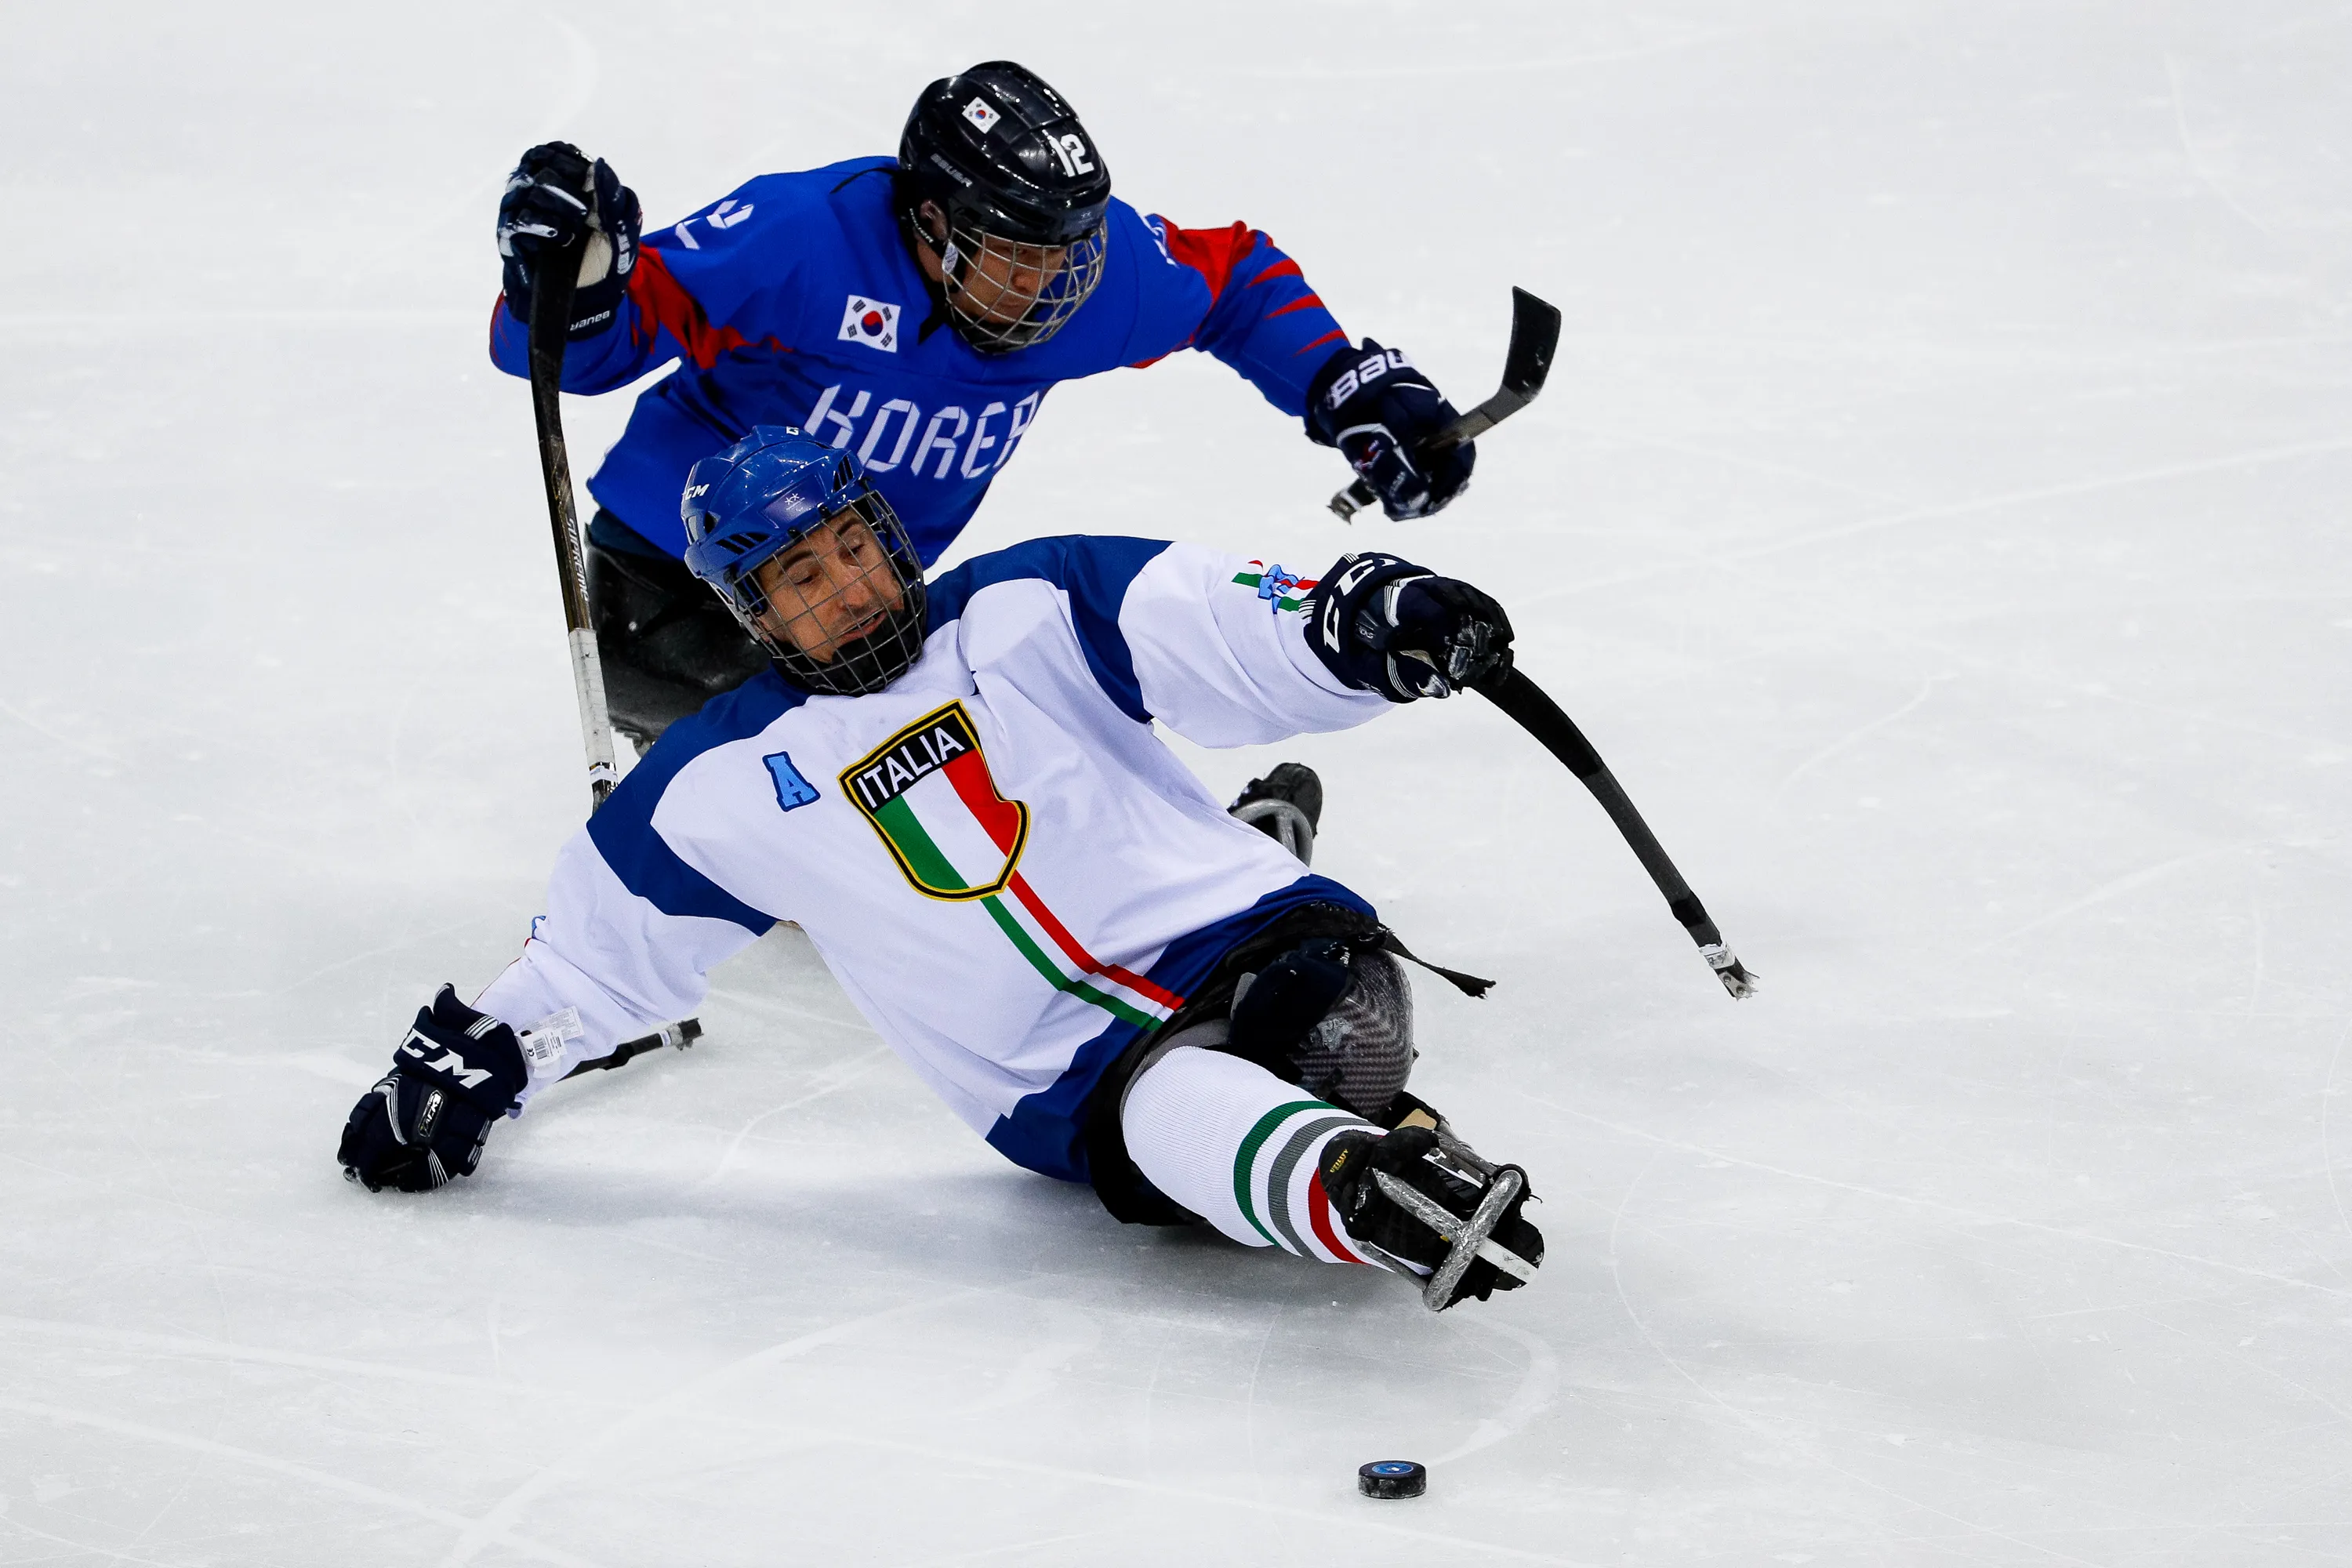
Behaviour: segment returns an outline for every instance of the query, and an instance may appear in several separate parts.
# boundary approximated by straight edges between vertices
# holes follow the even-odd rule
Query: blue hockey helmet
[[[688,569],[715,590],[791,681],[815,695],[854,695],[880,690],[908,668],[922,650],[926,602],[922,566],[895,510],[868,479],[856,458],[790,426],[758,426],[725,451],[695,463],[681,498]]]

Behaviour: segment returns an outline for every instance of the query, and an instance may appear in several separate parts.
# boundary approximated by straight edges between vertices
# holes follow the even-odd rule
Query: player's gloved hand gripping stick
[[[1525,290],[1513,288],[1513,321],[1501,386],[1493,396],[1457,418],[1422,444],[1417,451],[1424,469],[1451,449],[1474,440],[1534,400],[1545,385],[1561,327],[1559,310]],[[1329,501],[1330,510],[1345,522],[1380,498],[1370,479],[1360,477]]]

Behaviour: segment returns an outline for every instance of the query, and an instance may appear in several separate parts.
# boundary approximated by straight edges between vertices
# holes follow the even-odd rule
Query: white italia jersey
[[[1300,601],[1314,581],[1193,546],[1118,538],[1070,537],[1030,542],[946,572],[929,586],[928,642],[915,665],[883,692],[853,698],[805,695],[770,670],[673,726],[562,852],[525,951],[476,1005],[525,1031],[534,1089],[617,1044],[696,1010],[710,967],[783,920],[797,921],[863,1016],[965,1121],[1016,1163],[1066,1180],[1087,1180],[1077,1113],[1094,1082],[1138,1035],[1166,1019],[1233,944],[1305,901],[1370,907],[1339,884],[1308,874],[1268,836],[1234,820],[1152,732],[1154,718],[1200,744],[1237,746],[1356,725],[1391,706],[1382,696],[1343,687],[1307,646]]]

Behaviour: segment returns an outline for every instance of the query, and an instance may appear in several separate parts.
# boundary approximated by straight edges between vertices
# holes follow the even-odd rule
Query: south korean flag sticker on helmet
[[[858,342],[883,352],[895,353],[901,307],[898,304],[880,301],[852,294],[847,300],[839,336],[840,341]]]
[[[975,97],[962,110],[963,116],[983,134],[991,131],[1001,116],[999,112],[982,99]]]

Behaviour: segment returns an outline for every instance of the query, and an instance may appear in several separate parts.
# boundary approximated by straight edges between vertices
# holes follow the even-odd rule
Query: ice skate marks
[[[1124,968],[1095,958],[1021,875],[1018,867],[1031,828],[1028,805],[1003,797],[997,787],[968,711],[956,700],[908,725],[839,775],[844,792],[869,820],[910,886],[928,899],[980,904],[1027,963],[1057,990],[1146,1028],[1162,1022],[1183,1002],[1181,997]]]

